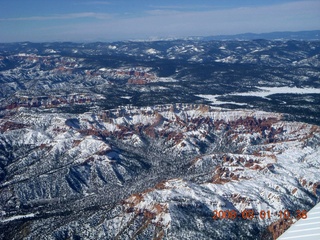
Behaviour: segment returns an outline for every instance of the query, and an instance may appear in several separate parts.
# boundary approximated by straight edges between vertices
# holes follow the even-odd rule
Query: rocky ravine
[[[125,107],[112,110],[79,114],[43,113],[20,108],[14,115],[0,119],[0,212],[0,236],[4,239],[133,239],[269,239],[276,238],[282,230],[295,220],[297,210],[309,209],[319,201],[320,191],[320,130],[318,126],[302,123],[285,121],[281,114],[243,110],[224,110],[203,105],[176,104],[143,108]],[[240,218],[216,220],[212,218],[214,210],[234,210],[240,215],[244,209],[253,209],[256,214],[263,210],[271,212],[289,210],[292,216],[286,220],[274,215],[263,220],[256,215],[252,221]]]

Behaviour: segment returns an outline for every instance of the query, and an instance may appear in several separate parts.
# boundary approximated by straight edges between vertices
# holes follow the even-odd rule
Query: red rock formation
[[[148,83],[149,82],[145,79],[137,78],[139,79],[131,79],[133,78],[129,79],[127,83],[130,84],[143,85]]]
[[[288,219],[280,219],[277,221],[271,224],[268,228],[269,232],[271,232],[272,235],[274,240],[275,240],[289,228],[293,223],[292,218]]]
[[[229,173],[229,169],[228,168],[220,167],[222,166],[217,166],[215,172],[215,173],[212,178],[211,182],[215,184],[224,184],[231,181],[230,178],[225,178],[224,175]]]
[[[3,133],[7,131],[8,130],[13,130],[25,128],[28,126],[20,123],[17,123],[9,121],[8,121],[6,122],[0,126],[0,132]]]
[[[167,181],[163,181],[159,182],[159,183],[155,185],[155,189],[162,190],[162,189],[166,189],[168,187],[165,186],[166,182]]]
[[[320,182],[316,182],[318,183],[314,183],[313,186],[313,192],[316,196],[319,195],[320,195]]]
[[[81,142],[83,140],[74,140],[73,143],[72,147],[74,147],[78,146]]]

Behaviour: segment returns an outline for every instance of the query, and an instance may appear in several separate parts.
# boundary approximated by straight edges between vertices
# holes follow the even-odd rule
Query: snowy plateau
[[[309,210],[320,201],[320,41],[296,40],[198,40],[183,40],[97,43],[22,43],[0,44],[0,239],[276,239],[298,219],[296,211]],[[235,219],[228,218],[214,219],[213,211],[232,211],[237,213]],[[274,214],[261,219],[260,211],[273,212],[286,211],[290,213],[288,219]],[[247,210],[254,210],[254,219],[244,219],[242,213]]]

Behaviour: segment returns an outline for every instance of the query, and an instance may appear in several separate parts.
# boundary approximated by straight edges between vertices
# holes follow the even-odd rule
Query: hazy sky
[[[205,36],[243,33],[250,32],[256,33],[281,31],[320,30],[320,0],[269,0],[265,1],[255,0],[160,0],[102,0],[98,1],[82,0],[0,0],[0,42],[33,41],[39,42],[46,41],[109,41],[133,39],[141,39],[161,37]]]

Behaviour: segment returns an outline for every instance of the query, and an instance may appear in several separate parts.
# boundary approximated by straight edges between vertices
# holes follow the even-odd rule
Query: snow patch
[[[245,103],[240,103],[232,102],[228,102],[217,100],[217,97],[223,96],[225,95],[210,95],[200,94],[198,95],[194,95],[202,98],[204,98],[210,101],[214,104],[219,105],[224,104],[228,104],[243,105],[248,105]]]
[[[306,88],[288,87],[259,87],[258,89],[262,91],[257,91],[241,93],[234,93],[229,95],[240,96],[256,96],[264,98],[268,98],[266,97],[275,94],[320,94],[320,89],[316,88]]]
[[[151,48],[149,50],[148,48],[145,52],[148,54],[154,55],[155,54],[159,54],[160,52],[155,49]]]
[[[36,214],[32,213],[30,214],[22,215],[18,215],[14,216],[4,219],[0,219],[0,222],[4,223],[7,222],[13,221],[15,220],[27,218],[31,218],[36,216]]]
[[[117,46],[111,45],[110,46],[109,44],[108,49],[113,50],[117,49]]]

